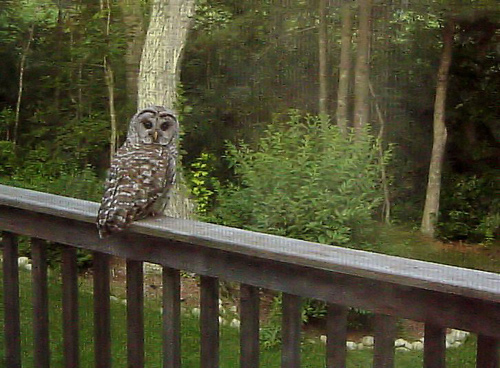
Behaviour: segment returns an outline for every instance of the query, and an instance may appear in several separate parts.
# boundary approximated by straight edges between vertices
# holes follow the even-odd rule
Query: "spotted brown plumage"
[[[162,213],[168,201],[169,193],[175,182],[175,173],[177,153],[176,140],[178,132],[178,122],[173,112],[159,106],[155,106],[141,110],[135,114],[130,123],[127,139],[116,153],[111,163],[97,219],[97,226],[101,238],[122,230],[128,227],[133,221]]]

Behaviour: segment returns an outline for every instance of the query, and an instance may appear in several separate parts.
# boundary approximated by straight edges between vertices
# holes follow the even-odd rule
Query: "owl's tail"
[[[129,221],[127,219],[127,215],[125,209],[100,209],[98,215],[96,223],[99,233],[101,239],[105,238],[115,233],[119,232],[123,230],[129,225]]]

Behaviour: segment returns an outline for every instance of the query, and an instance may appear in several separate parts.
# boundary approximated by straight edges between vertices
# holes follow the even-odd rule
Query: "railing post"
[[[3,232],[2,235],[3,248],[4,298],[4,336],[9,337],[5,339],[5,361],[6,367],[13,368],[21,368],[21,351],[20,328],[19,290],[18,257],[18,249],[17,238],[13,233]]]
[[[301,317],[301,299],[299,296],[283,293],[283,302],[282,309],[283,307],[282,326],[282,355],[281,368],[295,368],[300,367],[300,353],[301,331],[301,326],[302,322]]]
[[[440,326],[430,324],[426,322],[425,326],[424,339],[424,368],[445,368],[446,340],[446,329]]]
[[[181,352],[180,347],[181,340],[180,295],[180,275],[179,271],[171,268],[163,267],[163,354],[163,368],[181,368]]]
[[[390,368],[394,367],[394,343],[397,331],[396,318],[392,316],[377,314],[376,313],[375,317],[374,350],[374,357],[373,368]]]
[[[127,300],[127,341],[128,363],[128,368],[140,368],[144,367],[144,328],[143,305],[144,294],[143,285],[143,263],[139,261],[127,260],[126,264]]]
[[[345,368],[346,364],[346,351],[347,329],[347,323],[348,307],[334,304],[328,304],[327,317],[327,343],[326,347],[327,355],[327,368]]]
[[[98,252],[93,252],[94,290],[94,330],[95,338],[94,342],[95,346],[95,368],[107,368],[111,367],[111,353],[110,306],[110,286],[109,263],[109,255]]]
[[[219,297],[219,283],[217,278],[206,276],[200,276],[201,288],[201,297],[200,301],[201,313],[200,317],[201,345],[201,368],[219,368],[219,307],[218,303]]]
[[[78,301],[78,274],[76,249],[69,246],[62,246],[62,289],[63,327],[64,363],[66,368],[77,368],[80,366],[79,361],[79,324]]]
[[[33,298],[33,304],[34,352],[34,365],[38,368],[48,368],[50,363],[49,330],[48,296],[47,275],[47,254],[45,242],[39,239],[32,238],[32,247],[31,251],[32,259]]]
[[[477,359],[476,368],[499,368],[499,344],[498,339],[491,337],[483,335],[478,335],[477,346]]]
[[[259,306],[260,302],[259,295],[259,289],[250,285],[242,284],[240,286],[240,318],[241,322],[240,331],[240,368],[259,368]]]

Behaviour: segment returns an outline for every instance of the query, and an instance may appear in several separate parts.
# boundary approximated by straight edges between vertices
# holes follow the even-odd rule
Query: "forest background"
[[[98,201],[111,155],[124,140],[128,121],[144,98],[140,83],[156,83],[143,65],[156,52],[177,53],[179,64],[169,71],[168,102],[178,110],[182,127],[182,170],[186,189],[180,189],[178,195],[190,197],[196,205],[193,216],[208,221],[330,244],[374,248],[368,231],[383,223],[421,230],[427,237],[494,245],[500,225],[498,166],[500,144],[499,105],[500,12],[495,0],[423,1],[260,0],[185,0],[170,2],[161,0],[25,0],[0,2],[0,183]],[[173,35],[184,16],[190,28],[175,49],[163,50],[151,42],[153,24],[165,24]]]

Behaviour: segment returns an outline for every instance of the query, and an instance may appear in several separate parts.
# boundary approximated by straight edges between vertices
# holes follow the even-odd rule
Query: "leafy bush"
[[[487,176],[479,177],[475,176],[455,175],[443,183],[443,187],[441,205],[441,216],[439,226],[439,235],[444,238],[452,240],[486,241],[491,240],[498,234],[500,227],[500,201],[498,198],[498,179],[494,176]]]
[[[220,195],[216,215],[223,224],[311,241],[329,244],[352,244],[362,232],[372,221],[372,215],[384,198],[380,186],[380,166],[387,164],[389,157],[388,153],[381,164],[378,157],[376,139],[367,132],[362,139],[356,140],[352,134],[344,138],[338,128],[327,120],[312,116],[301,116],[293,112],[286,123],[270,124],[255,149],[244,143],[228,146],[228,158],[240,182],[227,188]]]

